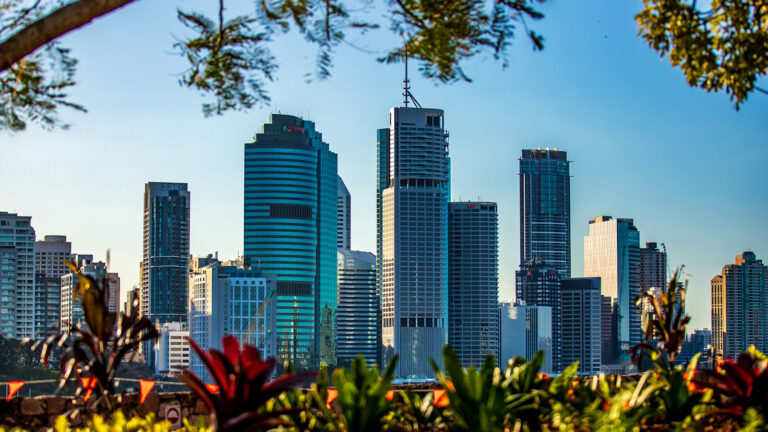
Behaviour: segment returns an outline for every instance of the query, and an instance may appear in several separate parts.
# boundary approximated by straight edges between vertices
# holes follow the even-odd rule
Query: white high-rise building
[[[631,219],[615,219],[610,216],[599,216],[589,222],[589,234],[584,241],[584,277],[599,277],[601,281],[601,294],[611,301],[612,314],[603,314],[602,332],[603,344],[602,360],[604,364],[611,364],[619,360],[626,363],[629,359],[628,354],[631,347],[643,340],[640,308],[635,306],[635,297],[641,293],[640,276],[640,249],[639,232]],[[615,358],[616,353],[621,359]]]
[[[438,109],[414,108],[390,108],[389,128],[378,130],[377,147],[377,232],[378,280],[382,301],[382,327],[383,363],[387,363],[395,353],[400,356],[395,375],[404,378],[434,375],[429,360],[441,358],[441,348],[447,341],[448,319],[448,268],[447,211],[450,188],[450,162],[448,156],[448,135],[444,128],[443,111]]]
[[[31,216],[20,216],[14,213],[0,212],[0,266],[2,273],[0,280],[0,335],[6,337],[20,339],[28,337],[36,337],[35,314],[35,232],[31,224]]]
[[[261,271],[222,265],[216,262],[201,267],[189,277],[189,333],[191,338],[204,349],[216,348],[221,350],[221,340],[226,335],[235,335],[241,343],[256,346],[264,357],[274,356],[276,352],[276,317],[275,276],[264,275]],[[197,356],[192,356],[190,369],[201,377],[206,377],[205,367]]]
[[[349,367],[353,359],[362,354],[369,365],[377,363],[379,340],[378,336],[379,302],[376,290],[376,257],[372,253],[360,251],[352,251],[345,249],[338,249],[338,271],[337,348],[337,362],[339,366]]]
[[[36,337],[40,338],[58,333],[60,321],[60,291],[61,277],[69,272],[64,261],[73,261],[75,257],[72,253],[71,243],[62,235],[46,235],[43,240],[35,241],[35,315]]]
[[[160,375],[173,375],[180,372],[189,367],[190,357],[190,351],[189,344],[186,338],[190,335],[185,322],[170,322],[158,326],[158,330],[159,334],[157,342],[154,348],[155,374]]]

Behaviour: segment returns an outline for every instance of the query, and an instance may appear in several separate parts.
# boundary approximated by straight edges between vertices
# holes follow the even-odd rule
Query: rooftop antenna
[[[408,57],[407,44],[406,42],[404,58],[405,68],[404,91],[403,95],[404,97],[404,105],[407,109],[409,101],[409,98],[417,108],[422,108],[421,106],[415,98],[410,91],[410,82],[408,78]]]

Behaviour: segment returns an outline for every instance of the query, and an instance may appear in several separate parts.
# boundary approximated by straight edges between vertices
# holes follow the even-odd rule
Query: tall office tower
[[[85,322],[81,301],[73,299],[73,291],[78,281],[78,277],[73,273],[70,272],[61,277],[60,292],[60,310],[61,312],[59,325],[62,330],[68,330],[70,326]],[[107,277],[107,272],[106,263],[98,262],[86,264],[80,268],[82,274],[91,276],[97,278]]]
[[[556,150],[523,150],[520,162],[520,266],[537,257],[557,270],[564,279],[571,276],[570,184],[569,163],[566,152]]]
[[[518,356],[530,361],[538,351],[544,351],[545,358],[541,371],[547,373],[558,372],[553,368],[552,347],[552,308],[547,306],[530,306],[521,301],[513,303],[499,303],[500,336],[500,350],[499,363],[502,368],[506,367],[509,360]]]
[[[71,250],[71,243],[67,241],[66,236],[54,235],[46,235],[43,240],[35,242],[35,316],[36,338],[44,337],[58,333],[60,322],[60,289],[61,277],[70,271],[63,262],[72,261],[74,257]]]
[[[141,291],[139,285],[135,285],[126,292],[126,296],[121,311],[123,313],[130,316],[133,312],[133,306],[134,298],[138,300],[140,296]],[[138,312],[140,311],[140,305]]]
[[[14,213],[0,212],[0,262],[2,273],[0,280],[0,336],[20,339],[28,337],[35,337],[35,232],[31,224],[31,216],[20,216]]]
[[[379,329],[379,301],[376,291],[376,257],[372,253],[360,251],[351,251],[347,249],[338,249],[338,292],[337,329],[338,333],[337,352],[339,366],[349,367],[353,359],[359,355],[363,355],[369,365],[378,363]]]
[[[753,345],[760,351],[768,351],[768,288],[765,283],[768,278],[768,268],[756,256],[753,252],[745,251],[737,256],[734,264],[730,264],[723,267],[721,275],[712,280],[712,312],[713,340],[718,353],[725,358],[736,358],[740,352]],[[716,290],[720,290],[719,297],[716,300]]]
[[[442,346],[447,342],[448,282],[448,253],[447,219],[450,182],[447,134],[445,130],[442,109],[406,108],[390,108],[389,128],[378,130],[377,245],[379,273],[377,277],[381,290],[383,363],[388,363],[394,353],[400,354],[396,375],[404,378],[410,376],[432,376],[434,372],[429,365],[429,359],[440,359]]]
[[[337,190],[337,249],[351,249],[351,196],[341,177],[338,175]]]
[[[725,298],[724,284],[722,275],[716,275],[711,281],[711,315],[712,337],[712,345],[716,351],[716,355],[722,357],[724,350],[724,338],[726,330],[726,321]]]
[[[120,278],[117,272],[113,272],[107,273],[108,281],[108,294],[107,299],[109,312],[118,313],[120,309]]]
[[[530,306],[546,306],[551,308],[552,347],[551,352],[553,370],[559,372],[562,366],[561,359],[561,297],[560,293],[561,285],[561,273],[555,268],[550,266],[540,258],[533,258],[523,265],[520,270],[516,271],[516,300],[521,301]]]
[[[448,342],[455,350],[463,366],[481,366],[484,359],[488,354],[498,355],[499,330],[498,325],[498,217],[497,204],[492,202],[450,202],[448,209]]]
[[[265,358],[276,355],[275,329],[276,325],[275,277],[264,274],[261,270],[223,266],[217,262],[200,267],[189,276],[190,281],[189,314],[189,336],[204,349],[216,348],[221,350],[221,341],[224,335],[235,335],[241,344],[250,344],[259,349]],[[191,370],[202,377],[206,376],[205,368],[198,356],[191,356]]]
[[[254,142],[245,144],[244,209],[244,256],[246,264],[277,276],[277,349],[281,361],[291,360],[298,369],[316,369],[321,360],[332,366],[335,362],[337,288],[336,284],[337,242],[337,156],[323,140],[314,123],[294,116],[273,114],[270,120],[256,136]]]
[[[594,375],[600,373],[601,363],[601,290],[599,278],[571,278],[561,280],[561,324],[562,328],[561,351],[561,359],[563,368],[568,366],[579,360],[579,367],[578,374],[583,375]]]
[[[618,352],[623,362],[628,362],[628,354],[631,347],[643,340],[640,308],[635,306],[635,297],[641,293],[640,278],[640,261],[639,232],[631,219],[615,219],[610,216],[599,216],[589,222],[589,234],[584,241],[584,273],[586,277],[601,277],[601,294],[610,298],[611,306],[617,317],[616,333],[618,342]],[[603,314],[602,334],[604,338],[612,333],[613,319],[612,314]],[[618,359],[610,355],[613,347],[604,345],[602,360],[604,364],[615,363]]]
[[[667,278],[667,255],[665,249],[659,250],[656,242],[646,242],[646,247],[640,249],[640,285],[643,292],[656,288],[662,290],[666,290]]]
[[[143,252],[141,300],[142,315],[148,317],[157,324],[176,321],[187,321],[188,265],[190,234],[190,194],[186,183],[164,183],[150,182],[145,185],[144,205]]]

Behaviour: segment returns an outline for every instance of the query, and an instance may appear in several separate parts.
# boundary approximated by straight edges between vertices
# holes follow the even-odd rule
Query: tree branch
[[[78,0],[58,9],[46,16],[23,28],[4,41],[0,45],[0,72],[4,71],[14,64],[40,47],[69,32],[89,23],[94,19],[137,0]]]

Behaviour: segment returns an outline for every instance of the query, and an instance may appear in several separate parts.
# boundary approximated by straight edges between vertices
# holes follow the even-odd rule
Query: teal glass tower
[[[244,177],[244,255],[246,264],[277,276],[276,288],[277,300],[276,323],[277,351],[280,361],[291,360],[297,369],[314,369],[322,361],[334,366],[336,359],[336,323],[337,291],[336,280],[337,155],[330,150],[313,123],[294,116],[273,114],[270,120],[255,137],[254,142],[245,144]]]

